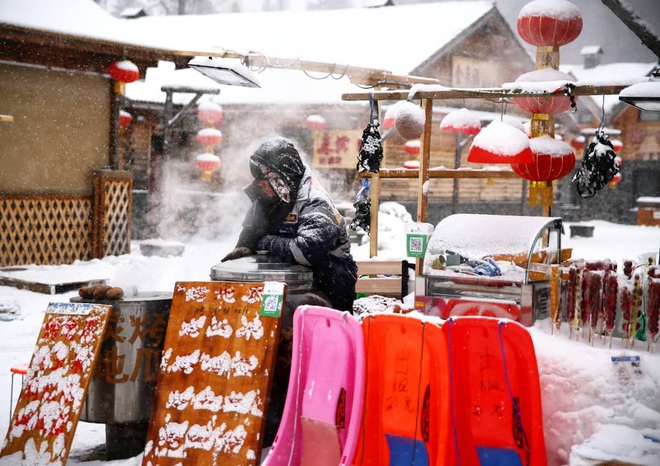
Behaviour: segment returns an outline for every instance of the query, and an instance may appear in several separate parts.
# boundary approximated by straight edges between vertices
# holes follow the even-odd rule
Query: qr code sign
[[[422,238],[418,237],[411,237],[409,240],[409,247],[411,252],[423,253],[424,251],[424,242]]]
[[[278,315],[280,310],[281,304],[281,296],[277,295],[268,295],[264,296],[262,308],[262,313],[270,315]]]

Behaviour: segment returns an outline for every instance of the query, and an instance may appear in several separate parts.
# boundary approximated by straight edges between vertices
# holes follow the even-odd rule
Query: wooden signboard
[[[277,351],[286,284],[277,282],[254,283],[220,282],[176,282],[174,290],[158,380],[155,406],[152,414],[142,466],[193,465],[259,465],[269,390]]]
[[[26,381],[14,412],[0,456],[0,465],[25,464],[62,466],[66,463],[73,438],[93,369],[103,338],[112,306],[87,303],[51,303],[48,307],[26,377]]]

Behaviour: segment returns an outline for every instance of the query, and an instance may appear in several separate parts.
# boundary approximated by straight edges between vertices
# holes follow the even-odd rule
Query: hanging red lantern
[[[620,172],[617,172],[610,181],[609,184],[610,188],[612,189],[616,188],[616,187],[621,180],[622,178],[622,176]]]
[[[420,141],[418,140],[410,140],[405,143],[404,148],[405,152],[413,156],[415,156],[419,154],[420,150]]]
[[[503,163],[507,164],[518,163],[529,163],[533,161],[533,156],[530,146],[529,138],[520,130],[506,123],[499,121],[494,121],[476,135],[472,143],[467,159],[468,162],[475,163],[490,164]]]
[[[539,47],[550,46],[558,47],[569,43],[575,40],[581,32],[583,24],[582,16],[578,8],[567,0],[536,0],[527,4],[521,9],[517,21],[517,30],[522,39],[531,45]]]
[[[124,110],[120,110],[119,123],[121,128],[125,128],[129,126],[132,122],[133,117],[130,113]]]
[[[548,135],[544,135],[530,139],[530,145],[533,156],[533,162],[512,164],[513,171],[521,177],[531,181],[530,186],[529,205],[534,206],[542,205],[547,206],[552,206],[552,181],[562,178],[571,172],[575,164],[575,155],[571,146],[563,141],[555,139]]]
[[[621,157],[617,155],[614,160],[615,164],[619,167],[621,167],[623,161]]]
[[[139,79],[140,75],[139,68],[132,62],[128,60],[122,60],[120,61],[116,61],[110,64],[108,68],[108,72],[112,79],[116,81],[115,86],[115,93],[124,95],[125,91],[125,83],[131,83]]]
[[[473,112],[463,107],[462,109],[450,112],[443,118],[440,124],[440,129],[459,133],[475,135],[481,131],[481,123],[478,117]]]
[[[197,115],[200,120],[206,125],[210,127],[213,126],[220,126],[222,121],[223,111],[221,106],[215,102],[211,101],[202,101],[198,106],[197,111]]]
[[[405,169],[419,169],[420,167],[420,162],[416,160],[408,160],[404,162],[403,167]]]
[[[572,102],[568,96],[557,97],[543,96],[541,95],[537,97],[514,97],[513,99],[517,106],[528,113],[535,113],[555,115],[563,113],[571,109]],[[551,68],[544,68],[520,75],[516,80],[517,83],[539,83],[544,82],[549,83],[553,83],[550,88],[545,87],[537,90],[550,93],[563,92],[564,83],[573,81],[573,78],[567,74]],[[526,89],[530,84],[522,84]],[[534,88],[534,84],[530,85]]]
[[[320,115],[311,115],[306,118],[306,125],[310,131],[324,131],[327,127],[327,122],[325,118]]]
[[[199,169],[202,170],[202,179],[205,181],[211,181],[212,173],[220,168],[221,164],[220,157],[210,153],[205,153],[197,155],[196,160],[196,164]]]
[[[576,151],[581,152],[584,150],[586,138],[582,135],[576,137],[572,140],[570,144]]]
[[[609,141],[611,142],[613,146],[613,150],[617,153],[621,151],[623,147],[623,145],[622,141],[618,139],[616,139]]]
[[[222,135],[221,131],[215,128],[204,128],[199,130],[197,134],[196,139],[198,143],[205,146],[210,147],[216,146],[221,143],[222,139]]]

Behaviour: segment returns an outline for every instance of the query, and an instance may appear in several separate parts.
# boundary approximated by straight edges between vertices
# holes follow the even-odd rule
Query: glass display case
[[[424,258],[422,273],[418,275],[415,287],[415,307],[426,314],[447,318],[453,315],[487,315],[515,320],[530,327],[536,319],[549,315],[550,293],[553,267],[570,257],[570,250],[561,250],[562,222],[560,218],[547,217],[467,214],[455,214],[447,217],[437,224],[429,241]]]

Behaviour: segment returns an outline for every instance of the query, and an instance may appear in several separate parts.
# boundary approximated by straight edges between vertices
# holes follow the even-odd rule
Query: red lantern
[[[218,104],[212,101],[204,101],[199,104],[197,110],[197,116],[202,122],[208,126],[220,126],[221,124],[223,113],[222,107]]]
[[[404,148],[405,152],[406,152],[411,155],[414,156],[418,155],[420,151],[420,141],[418,140],[410,140],[405,143]]]
[[[476,135],[481,131],[481,124],[479,118],[472,112],[465,108],[448,113],[442,120],[439,129],[460,133]]]
[[[622,176],[620,172],[617,172],[610,181],[609,184],[610,188],[614,189],[622,179]]]
[[[524,6],[519,14],[517,22],[517,30],[522,39],[528,43],[537,47],[552,46],[558,47],[569,43],[575,40],[581,32],[583,24],[581,13],[578,8],[567,0],[555,0],[551,2],[544,0],[535,0]]]
[[[196,158],[196,164],[199,169],[202,170],[202,179],[205,181],[211,181],[212,173],[220,168],[221,164],[220,157],[213,154],[207,153],[199,154]]]
[[[132,122],[132,116],[129,112],[122,110],[120,110],[119,123],[122,128],[128,127]]]
[[[420,167],[420,162],[416,160],[409,160],[404,162],[403,167],[405,169],[419,169]]]
[[[126,83],[130,83],[135,81],[139,79],[140,75],[138,67],[135,64],[128,60],[124,60],[120,61],[116,61],[110,64],[108,71],[113,80]]]
[[[215,146],[221,143],[222,139],[222,135],[221,131],[215,128],[204,128],[197,132],[196,140],[200,144],[209,147]]]
[[[528,113],[536,113],[556,115],[570,110],[571,106],[571,99],[566,96],[558,97],[540,96],[538,97],[514,97],[513,99],[517,106]],[[545,68],[522,74],[515,81],[521,83],[530,83],[547,82],[552,83],[557,81],[562,83],[573,80],[570,75],[551,68]],[[538,89],[541,91],[552,93],[563,91],[563,84],[552,84],[550,88]],[[523,84],[523,88],[530,86]]]
[[[613,150],[618,153],[618,152],[622,150],[623,146],[623,142],[618,139],[616,139],[609,141],[611,142],[613,146]]]
[[[586,140],[584,136],[580,135],[573,139],[570,144],[575,150],[580,151],[580,152],[584,150]]]
[[[327,127],[327,123],[324,117],[317,115],[311,115],[306,118],[306,126],[312,131],[324,131]]]
[[[575,155],[571,146],[563,141],[552,138],[548,134],[530,139],[530,146],[533,153],[534,160],[529,163],[512,164],[513,171],[521,177],[531,181],[529,203],[533,206],[539,205],[552,206],[552,181],[559,179],[570,173],[575,164]]]
[[[467,162],[487,164],[503,163],[507,164],[518,163],[528,163],[533,161],[533,156],[530,146],[529,138],[520,130],[506,123],[499,121],[493,121],[476,136],[473,141],[467,158]]]

